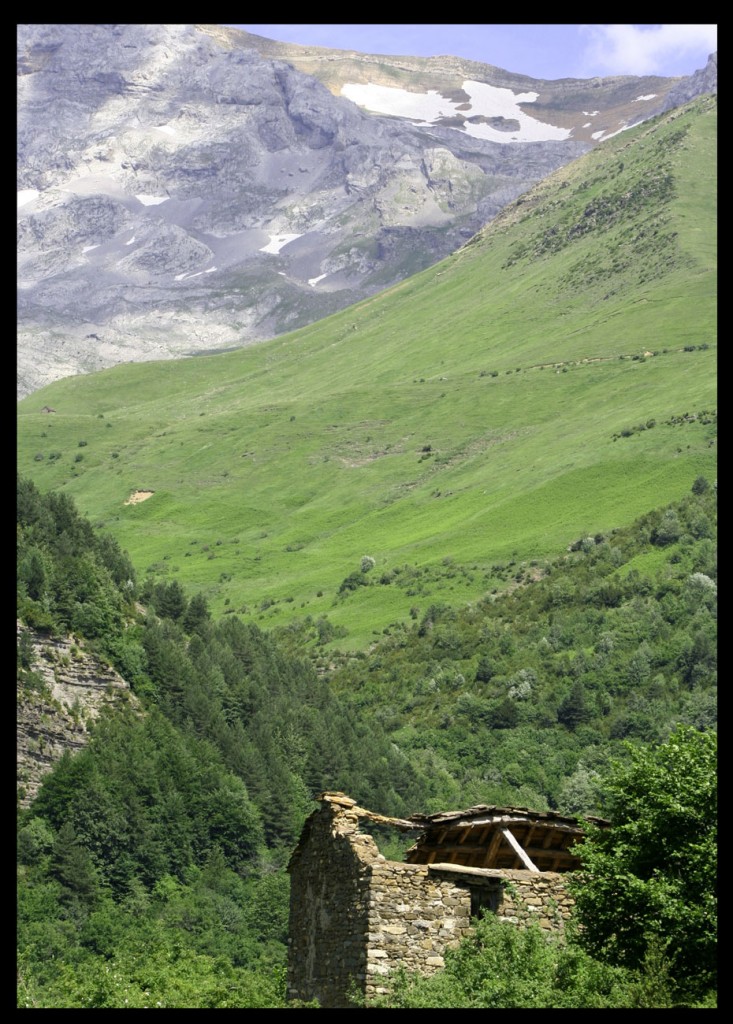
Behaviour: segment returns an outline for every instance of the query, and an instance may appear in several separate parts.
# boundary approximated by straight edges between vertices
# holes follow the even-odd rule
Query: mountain
[[[716,360],[716,100],[708,95],[615,135],[522,194],[454,254],[422,272],[316,324],[235,352],[111,368],[96,374],[57,381],[18,403],[18,464],[40,487],[70,493],[93,522],[113,534],[150,581],[172,579],[207,597],[215,614],[234,612],[269,627],[306,624],[311,642],[360,650],[391,624],[424,614],[430,603],[474,601],[542,571],[543,559],[583,537],[604,534],[687,494],[697,476],[715,480],[717,423]]]
[[[19,25],[18,30],[18,393],[21,397],[54,380],[128,361],[155,360],[243,346],[316,321],[433,264],[453,251],[533,184],[623,128],[656,114],[674,100],[716,90],[716,63],[689,79],[633,77],[545,82],[456,58],[393,58],[285,45],[231,29],[202,25]]]

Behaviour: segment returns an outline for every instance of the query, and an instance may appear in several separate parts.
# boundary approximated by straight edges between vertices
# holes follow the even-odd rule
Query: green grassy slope
[[[173,362],[138,364],[57,382],[18,404],[18,466],[43,489],[67,488],[84,514],[113,533],[141,571],[176,577],[190,591],[203,590],[215,612],[235,611],[270,626],[308,615],[323,616],[349,632],[339,646],[356,649],[419,602],[404,589],[368,585],[338,599],[338,587],[367,554],[377,561],[370,580],[404,563],[435,567],[434,580],[420,600],[471,601],[496,584],[491,567],[504,559],[542,559],[584,534],[608,530],[685,494],[698,474],[716,478],[716,106],[708,97],[616,136],[521,197],[455,255],[380,295],[299,331],[241,351]],[[124,504],[137,488],[156,492],[144,504]],[[462,570],[446,576],[438,568],[451,559]]]

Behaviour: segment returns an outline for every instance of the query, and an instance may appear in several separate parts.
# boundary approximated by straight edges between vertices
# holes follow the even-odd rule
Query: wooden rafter
[[[493,834],[487,847],[484,859],[484,865],[487,866],[491,864],[494,860],[498,849],[503,839],[498,831]]]
[[[421,851],[427,853],[441,850],[445,853],[471,853],[480,851],[492,856],[497,852],[501,843],[502,830],[497,830],[487,844],[479,841],[459,843],[455,842],[433,843],[421,843],[419,847]],[[574,854],[562,847],[554,849],[549,849],[542,846],[529,846],[519,837],[515,836],[525,851],[532,857],[554,858],[559,857],[575,861],[578,858]]]
[[[517,840],[508,828],[503,828],[499,831],[504,838],[514,850],[520,860],[527,869],[534,872],[539,873],[540,870],[525,852]]]

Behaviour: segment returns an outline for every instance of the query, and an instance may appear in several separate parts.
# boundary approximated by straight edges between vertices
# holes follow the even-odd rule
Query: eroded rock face
[[[105,708],[137,703],[128,683],[116,672],[85,651],[81,643],[73,638],[50,638],[36,633],[17,623],[18,638],[25,632],[30,638],[32,646],[32,671],[37,678],[36,688],[31,689],[26,686],[19,689],[17,708],[17,780],[20,806],[27,807],[37,793],[44,776],[68,749],[73,752],[82,748],[88,740],[88,727]]]
[[[175,357],[247,344],[299,327],[351,304],[448,255],[533,183],[580,155],[609,133],[661,110],[672,88],[711,91],[711,73],[698,79],[624,78],[543,82],[456,58],[387,58],[284,46],[239,31],[192,25],[20,25],[18,29],[18,396],[22,397],[53,380],[123,362]]]
[[[683,78],[671,89],[666,98],[664,109],[668,110],[681,105],[690,101],[699,95],[709,93],[717,93],[717,52],[709,56],[705,68],[697,71],[691,76]]]

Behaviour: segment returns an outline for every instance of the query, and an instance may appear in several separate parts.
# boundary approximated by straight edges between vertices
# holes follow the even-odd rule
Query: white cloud
[[[717,25],[627,25],[582,25],[581,30],[588,39],[585,57],[586,65],[600,67],[609,75],[665,75],[664,62],[687,55],[700,54],[701,68],[709,54],[717,50]]]

